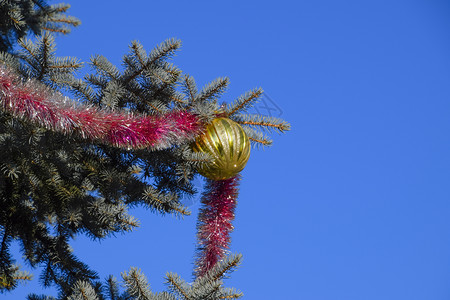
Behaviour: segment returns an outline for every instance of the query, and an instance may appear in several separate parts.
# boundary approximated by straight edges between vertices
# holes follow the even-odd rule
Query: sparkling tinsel
[[[238,193],[238,187],[240,179],[240,174],[229,179],[216,181],[212,180],[208,180],[201,201],[203,205],[200,211],[198,219],[197,230],[198,245],[196,267],[195,273],[199,277],[203,276],[208,271],[225,256],[230,243],[230,234],[233,229],[232,221],[234,220],[235,215],[234,213],[237,201]]]
[[[203,126],[195,115],[186,111],[173,111],[164,115],[152,116],[136,115],[125,112],[115,112],[80,103],[51,90],[35,80],[22,81],[14,72],[4,66],[0,66],[0,108],[19,118],[24,118],[48,129],[68,134],[77,133],[83,137],[114,145],[119,147],[161,149],[193,140],[201,131]]]

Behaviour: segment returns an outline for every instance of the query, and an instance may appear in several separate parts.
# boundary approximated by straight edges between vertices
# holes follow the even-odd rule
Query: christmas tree
[[[223,286],[222,278],[240,263],[240,255],[225,255],[230,239],[240,177],[237,173],[244,167],[249,149],[244,136],[254,145],[270,145],[271,141],[259,128],[282,132],[289,129],[288,123],[275,118],[246,114],[246,110],[257,102],[262,93],[261,89],[251,90],[226,106],[219,100],[228,85],[228,78],[218,78],[199,90],[193,79],[169,61],[182,44],[179,40],[169,39],[148,52],[137,42],[131,42],[129,53],[124,56],[122,70],[98,54],[89,62],[95,71],[81,79],[73,74],[84,65],[73,57],[56,57],[54,33],[68,34],[72,26],[78,26],[80,21],[66,14],[69,5],[49,5],[44,1],[2,1],[0,5],[1,22],[0,57],[0,204],[0,291],[11,294],[20,281],[30,279],[30,274],[21,271],[10,251],[11,241],[18,241],[29,265],[45,267],[40,279],[44,286],[57,285],[60,299],[231,299],[240,297],[242,293]],[[84,234],[94,239],[103,239],[115,233],[130,231],[139,223],[128,211],[129,207],[144,206],[157,213],[186,216],[191,213],[179,200],[196,192],[191,180],[199,173],[209,177],[202,199],[203,206],[198,217],[198,245],[194,282],[189,284],[174,273],[167,274],[168,292],[152,293],[144,275],[136,268],[122,274],[126,290],[121,292],[114,277],[101,283],[95,271],[77,258],[70,248],[70,242],[76,234]],[[49,299],[44,296],[30,295],[28,299]],[[232,140],[229,145],[224,143],[223,134]],[[224,120],[214,127],[209,127],[217,120]],[[224,157],[225,163],[217,162]]]

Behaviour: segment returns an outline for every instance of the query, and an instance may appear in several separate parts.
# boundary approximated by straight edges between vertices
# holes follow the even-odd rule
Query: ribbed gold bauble
[[[212,180],[222,180],[230,178],[238,174],[245,166],[250,156],[250,142],[248,137],[242,128],[239,124],[227,118],[215,118],[206,128],[204,134],[198,137],[192,146],[193,150],[197,152],[209,153],[213,158],[212,162],[204,165],[199,171],[200,174]]]

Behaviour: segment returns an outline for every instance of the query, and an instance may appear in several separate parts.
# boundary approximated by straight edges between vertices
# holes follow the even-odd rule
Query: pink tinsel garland
[[[225,256],[230,243],[230,234],[233,229],[232,222],[235,216],[234,211],[236,206],[238,194],[238,189],[240,174],[229,179],[217,181],[209,180],[209,178],[201,201],[203,205],[199,213],[197,229],[198,246],[196,275],[200,277],[204,275],[220,261]]]
[[[37,123],[41,126],[52,130],[69,134],[78,133],[84,138],[95,139],[99,141],[121,147],[161,149],[193,140],[202,130],[203,126],[196,115],[185,111],[173,111],[161,116],[138,116],[123,112],[116,112],[105,110],[89,105],[83,105],[47,88],[37,81],[31,80],[24,82],[15,74],[4,66],[0,66],[0,109],[7,111],[16,117],[24,118]]]

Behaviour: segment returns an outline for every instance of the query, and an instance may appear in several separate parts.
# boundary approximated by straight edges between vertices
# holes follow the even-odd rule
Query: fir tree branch
[[[32,280],[33,276],[31,275],[21,275],[19,276],[13,276],[13,279],[16,280]]]
[[[238,299],[242,297],[243,297],[243,293],[235,293],[228,295],[219,297],[219,299]]]
[[[263,126],[279,130],[281,132],[288,130],[288,127],[285,122],[275,124],[262,121],[239,121],[237,122],[243,125],[258,126]]]
[[[188,95],[190,102],[191,103],[192,103],[196,102],[197,92],[197,90],[195,82],[193,78],[188,75],[186,75],[183,82],[186,93]]]
[[[229,104],[226,110],[226,114],[229,118],[235,114],[240,111],[244,111],[254,105],[258,100],[258,99],[263,92],[263,91],[260,87],[259,89],[255,89],[241,96],[237,99],[230,105]]]
[[[25,23],[21,20],[19,20],[15,18],[10,14],[9,16],[10,18],[17,27],[18,28],[24,24]]]
[[[44,35],[42,39],[42,44],[41,42],[42,47],[42,51],[40,51],[42,56],[42,60],[40,62],[40,72],[38,76],[37,75],[37,80],[42,80],[43,77],[46,72],[48,65],[48,56],[50,49],[51,46],[50,45],[48,35]]]
[[[177,96],[174,96],[170,95],[169,98],[175,102],[179,104],[185,104],[185,103],[184,99],[181,98]]]
[[[243,129],[249,138],[253,146],[259,147],[260,146],[269,146],[272,144],[272,140],[264,134],[261,132],[250,126],[242,126]]]
[[[76,26],[80,24],[80,21],[77,19],[73,18],[63,17],[59,16],[58,18],[54,17],[50,17],[48,21],[58,23],[63,23],[71,25]]]
[[[91,64],[95,67],[102,73],[107,75],[110,79],[118,80],[119,78],[119,72],[117,68],[103,56],[99,55],[97,55],[91,58]]]
[[[208,273],[209,279],[210,277],[213,281],[222,279],[224,275],[234,269],[240,265],[242,259],[242,255],[238,254],[239,255],[232,255],[227,258],[227,260],[217,265]]]
[[[33,45],[30,40],[25,39],[23,40],[19,40],[18,42],[21,47],[27,51],[28,55],[34,59],[34,62],[29,61],[27,60],[28,63],[33,66],[33,63],[38,63],[38,59],[34,52],[33,48],[32,50]],[[26,57],[22,58],[26,60]]]
[[[67,4],[62,3],[58,4],[52,5],[52,7],[55,11],[56,12],[64,13],[65,12],[71,7],[69,4]]]
[[[228,86],[230,80],[226,77],[223,78],[218,78],[204,87],[201,91],[197,97],[196,101],[204,101],[220,95],[225,91]]]
[[[127,286],[127,291],[130,296],[134,297],[139,300],[151,300],[153,294],[152,293],[149,288],[149,284],[148,284],[147,280],[140,270],[136,268],[131,268],[128,273],[124,272],[122,273],[122,277],[125,282],[126,288]]]
[[[77,69],[81,67],[82,65],[83,64],[71,62],[66,64],[54,65],[48,66],[49,69]]]
[[[83,281],[77,281],[73,288],[73,294],[67,298],[69,299],[67,300],[97,300],[99,299],[97,295],[97,294],[93,288],[90,283]]]
[[[290,130],[290,124],[283,120],[276,118],[267,116],[255,115],[235,115],[232,119],[240,124],[249,126],[254,127],[261,127],[269,131],[276,130],[282,133],[286,131]]]
[[[170,211],[172,210],[177,212],[182,215],[186,216],[191,214],[191,212],[185,208],[175,201],[175,195],[163,195],[159,193],[154,189],[148,186],[144,193],[144,199],[148,200],[149,204],[161,212]]]
[[[4,290],[10,291],[17,287],[20,280],[21,282],[33,280],[32,279],[32,275],[31,275],[26,272],[20,271],[18,266],[11,266],[8,273],[0,273],[0,293],[4,292]]]
[[[133,54],[137,57],[140,63],[140,67],[125,79],[125,83],[127,84],[143,73],[147,69],[152,65],[158,61],[173,54],[175,50],[179,49],[181,45],[181,41],[173,39],[170,39],[157,46],[151,53],[148,59],[144,60],[140,54],[139,51],[140,46],[137,42],[133,42],[131,48],[133,50]]]
[[[19,1],[0,1],[0,17],[2,21],[0,25],[2,34],[0,38],[0,51],[12,51],[14,46],[18,40],[29,34],[39,35],[44,31],[48,31],[68,33],[70,30],[69,26],[78,26],[80,23],[78,19],[62,14],[71,6],[67,5],[55,5],[49,6],[45,1],[29,0],[23,0]]]
[[[188,295],[186,291],[186,283],[177,275],[172,273],[168,273],[167,275],[166,273],[166,283],[171,287],[173,291],[180,295],[186,300],[190,300],[192,298],[188,296]]]
[[[110,275],[107,280],[107,293],[110,299],[111,300],[117,300],[117,299],[119,296],[119,291],[117,285],[116,279],[111,275]]]
[[[144,58],[143,55],[147,56],[146,55],[142,47],[143,46],[138,43],[139,42],[133,41],[131,47],[135,56],[138,60],[141,66],[142,67],[144,67],[146,63],[147,57]],[[136,73],[136,76],[132,77],[133,78],[128,78],[128,82],[132,80],[142,72],[144,68],[142,68],[142,70],[141,71]]]
[[[67,34],[71,32],[69,29],[65,28],[61,28],[53,27],[43,26],[42,29],[49,32],[53,32],[58,33]]]
[[[249,137],[249,140],[256,143],[260,144],[264,146],[268,146],[272,145],[272,141],[267,139],[259,139],[251,137]]]
[[[162,111],[151,103],[147,103],[153,110],[159,113],[162,113]]]

